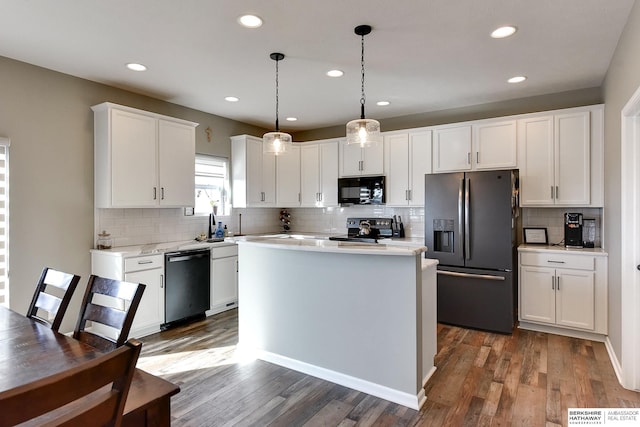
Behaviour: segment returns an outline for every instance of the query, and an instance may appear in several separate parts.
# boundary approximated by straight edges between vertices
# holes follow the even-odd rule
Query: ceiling
[[[268,54],[280,51],[287,56],[279,64],[279,106],[280,128],[294,132],[342,124],[359,116],[361,80],[360,69],[360,37],[354,34],[355,25],[370,24],[374,31],[365,37],[366,117],[380,119],[545,94],[601,86],[634,0],[320,0],[1,0],[0,55],[265,128],[273,128],[275,119],[275,63]],[[247,29],[236,23],[239,16],[248,13],[256,14],[265,21],[259,29]],[[488,36],[495,28],[509,23],[519,29],[513,37],[495,40]],[[141,62],[149,68],[144,72],[133,72],[124,67],[127,62]],[[524,83],[508,84],[505,80],[518,74],[529,77]],[[342,78],[328,78],[325,71],[336,68],[345,71]],[[223,99],[231,94],[241,100],[232,104]],[[376,106],[377,100],[390,101],[389,107]],[[299,118],[296,122],[284,121],[289,115]]]

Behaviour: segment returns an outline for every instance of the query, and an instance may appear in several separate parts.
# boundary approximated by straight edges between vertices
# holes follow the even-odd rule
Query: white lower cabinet
[[[520,247],[519,252],[519,317],[521,325],[531,323],[591,332],[605,335],[607,330],[607,254],[599,250],[579,250],[573,251],[553,249],[533,249]]]
[[[160,331],[160,326],[164,321],[164,259],[162,254],[149,255],[130,257],[123,257],[122,254],[96,251],[91,253],[92,263],[92,274],[111,279],[143,284],[147,285],[135,315],[129,336],[135,338],[151,334]]]
[[[238,299],[238,254],[237,245],[228,245],[230,246],[214,247],[211,250],[211,289],[210,304],[211,308],[206,315],[214,314],[237,307]]]

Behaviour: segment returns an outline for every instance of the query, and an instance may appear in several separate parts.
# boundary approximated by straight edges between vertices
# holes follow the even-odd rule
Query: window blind
[[[8,259],[9,241],[8,243],[9,207],[9,149],[10,141],[6,138],[0,137],[0,305],[9,306]]]

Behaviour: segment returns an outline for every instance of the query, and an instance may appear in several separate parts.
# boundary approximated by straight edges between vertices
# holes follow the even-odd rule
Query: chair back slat
[[[27,312],[27,317],[31,318],[50,327],[54,330],[58,331],[71,299],[80,280],[80,276],[60,271],[45,267],[42,272],[38,282],[29,308]],[[54,290],[49,288],[57,288],[62,295],[54,295]]]
[[[102,350],[109,350],[123,345],[128,337],[134,317],[146,286],[142,284],[127,282],[105,278],[91,274],[88,283],[73,337],[77,339]],[[101,325],[109,327],[106,332]],[[115,330],[115,336],[110,335]]]
[[[68,370],[0,393],[0,427],[11,426],[31,420],[38,419],[38,424],[62,426],[67,425],[72,426],[83,425],[120,426],[126,399],[142,344],[135,340],[130,340],[124,346]],[[62,406],[66,406],[63,411],[55,411]],[[110,388],[103,388],[110,383]],[[42,416],[42,422],[37,418]]]

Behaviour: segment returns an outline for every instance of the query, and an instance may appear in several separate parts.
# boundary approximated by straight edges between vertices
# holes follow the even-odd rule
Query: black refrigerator
[[[517,277],[516,246],[518,207],[518,170],[513,170],[432,174],[425,176],[425,243],[427,247],[426,258],[433,258],[439,261],[437,269],[437,317],[439,322],[477,329],[510,334],[515,326]]]

